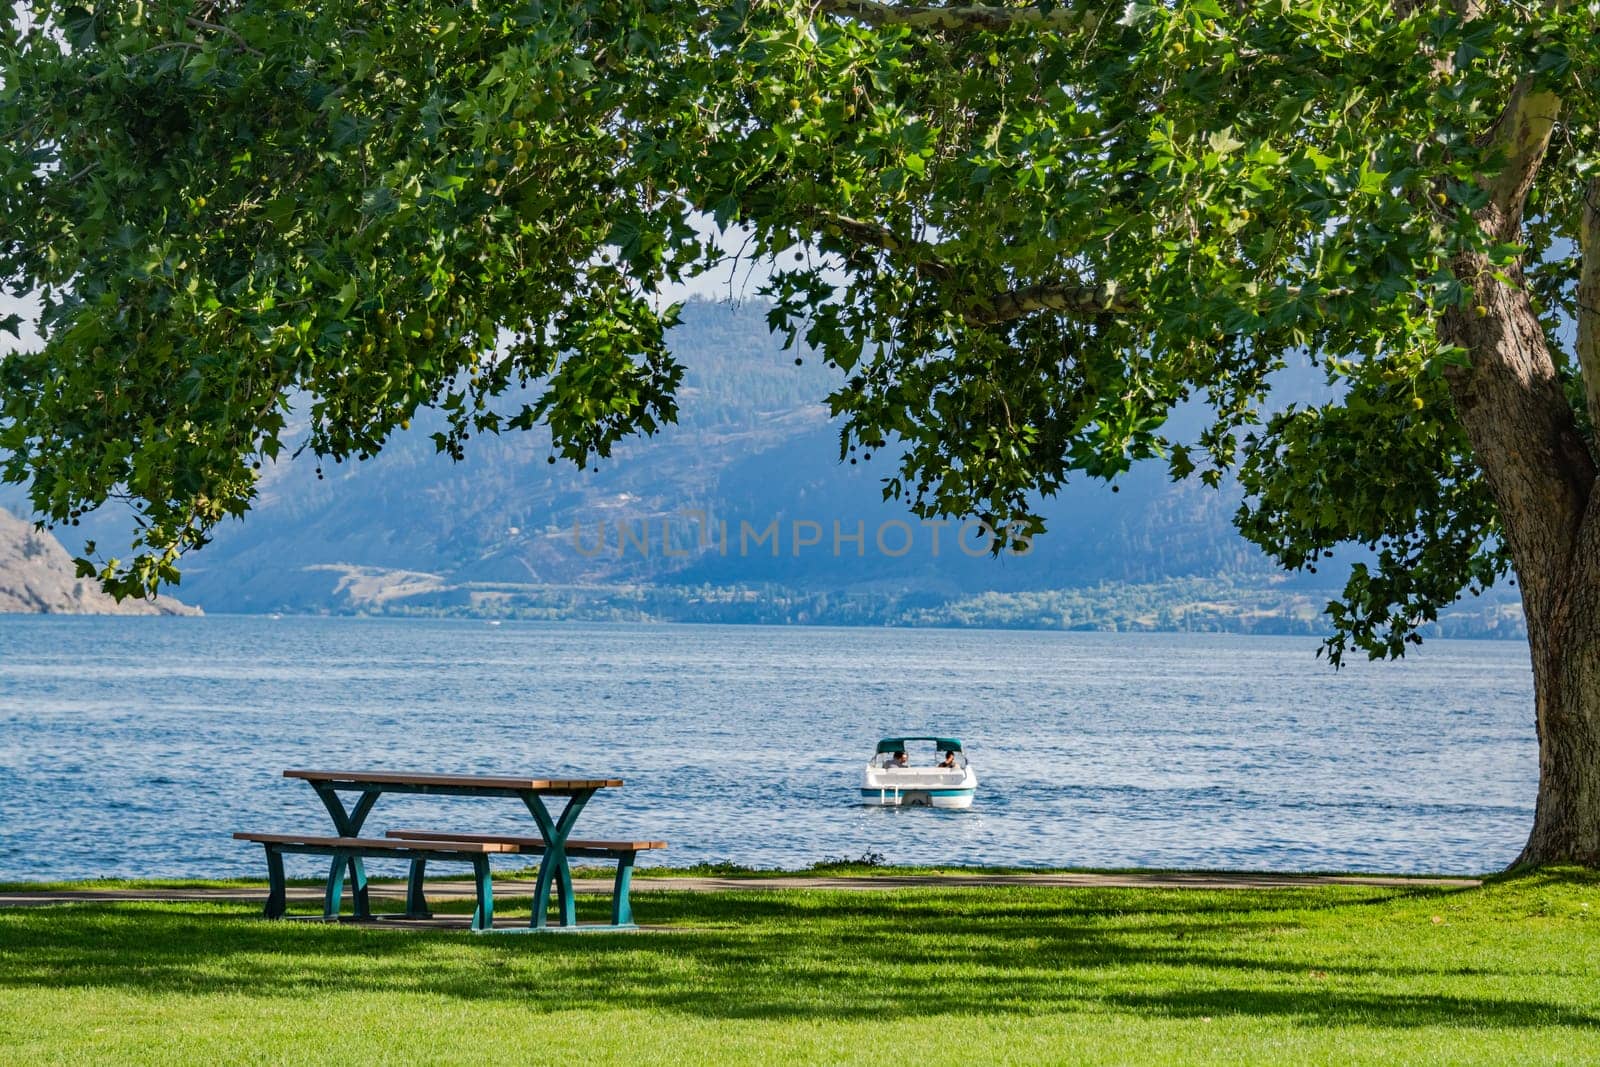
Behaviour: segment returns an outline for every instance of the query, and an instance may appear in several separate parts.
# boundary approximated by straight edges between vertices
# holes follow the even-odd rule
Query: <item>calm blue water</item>
[[[686,626],[630,626],[238,617],[186,619],[0,617],[0,879],[260,874],[259,850],[229,840],[233,829],[330,829],[309,786],[279,777],[287,766],[626,777],[627,787],[598,795],[578,823],[579,836],[633,834],[668,838],[667,860],[789,866],[876,851],[892,862],[1483,872],[1510,862],[1530,825],[1537,769],[1526,648],[1515,643],[1435,642],[1401,664],[1355,664],[1337,675],[1313,657],[1314,641],[1260,637]],[[964,738],[983,782],[971,812],[866,809],[856,804],[857,771],[880,734],[948,732]],[[373,831],[409,824],[470,830],[532,826],[513,801],[383,797],[367,825]]]

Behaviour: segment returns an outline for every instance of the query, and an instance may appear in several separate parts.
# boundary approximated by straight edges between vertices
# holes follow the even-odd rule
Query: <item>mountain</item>
[[[1027,555],[992,558],[969,529],[920,523],[899,503],[881,499],[886,456],[853,466],[839,462],[837,432],[822,401],[840,378],[821,361],[782,350],[766,326],[766,305],[693,302],[671,340],[686,369],[679,422],[652,438],[629,441],[591,472],[551,463],[548,437],[538,430],[475,439],[460,464],[438,455],[429,436],[439,423],[421,416],[371,461],[329,466],[320,480],[310,456],[267,468],[254,510],[184,562],[183,594],[214,611],[445,613],[562,617],[959,624],[998,620],[1015,625],[1252,628],[1321,633],[1320,608],[1341,575],[1285,576],[1232,529],[1237,492],[1169,481],[1159,463],[1138,467],[1111,487],[1077,482],[1041,506],[1049,528]],[[86,518],[82,533],[109,547],[127,539],[120,519],[110,515]],[[1301,400],[1320,389],[1320,374],[1288,373],[1281,392]],[[1467,629],[1516,625],[1497,616]]]
[[[435,453],[428,419],[397,437],[374,460],[331,467],[320,482],[307,460],[279,464],[262,482],[260,502],[244,522],[223,530],[216,543],[186,562],[184,590],[216,610],[286,611],[461,604],[513,596],[526,587],[647,585],[776,586],[801,590],[911,589],[932,596],[1245,572],[1270,575],[1270,566],[1230,528],[1234,500],[1193,483],[1172,486],[1159,469],[1140,469],[1113,493],[1101,485],[1075,485],[1045,508],[1051,528],[1027,557],[991,559],[968,539],[963,552],[954,526],[936,532],[882,497],[881,477],[891,472],[881,459],[851,467],[838,461],[837,433],[822,402],[838,377],[820,362],[783,352],[766,326],[765,306],[693,303],[672,340],[686,371],[679,422],[650,439],[632,440],[591,473],[549,462],[549,439],[537,431],[477,439],[459,465]],[[709,529],[702,532],[695,512],[709,516]]]
[[[119,603],[100,591],[97,584],[77,578],[72,558],[55,537],[0,509],[0,613],[163,615],[199,614],[197,610],[165,596],[154,601],[128,600]]]

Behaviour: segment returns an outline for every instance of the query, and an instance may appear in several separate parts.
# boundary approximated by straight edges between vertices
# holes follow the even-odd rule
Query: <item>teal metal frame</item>
[[[340,837],[357,838],[378,797],[385,793],[504,797],[517,797],[523,801],[539,829],[546,846],[539,866],[530,929],[550,929],[549,913],[552,894],[558,909],[557,928],[571,929],[577,926],[570,864],[566,844],[579,814],[599,787],[537,789],[490,786],[373,782],[354,775],[347,779],[307,779],[326,808]],[[340,914],[346,873],[351,883],[354,915],[359,918],[371,918],[366,871],[360,855],[347,849],[334,853],[325,889],[324,916],[332,919]],[[430,917],[422,886],[428,856],[414,857],[408,879],[407,917]],[[543,797],[564,795],[568,801],[558,817],[553,817]],[[338,793],[355,791],[361,794],[349,809]],[[631,925],[631,909],[623,895],[626,922],[613,923],[619,926]],[[631,881],[632,856],[625,866]],[[619,885],[623,885],[623,865],[619,865]]]
[[[272,842],[264,842],[268,868],[269,891],[264,913],[267,919],[283,918],[287,909],[286,881],[282,856],[287,853],[330,856],[337,879],[331,876],[325,893],[324,918],[338,918],[343,868],[348,864],[358,864],[363,856],[391,856],[394,850],[364,850],[358,847]],[[493,930],[493,888],[488,854],[464,855],[459,852],[431,850],[422,842],[417,848],[407,847],[404,856],[421,865],[430,859],[470,864],[473,869],[477,900],[470,928],[476,932],[488,932]],[[370,914],[357,914],[361,918],[371,918]]]
[[[558,909],[562,911],[563,922],[555,927],[541,921],[546,915],[536,907],[529,925],[530,931],[615,930],[637,929],[631,908],[631,880],[636,864],[637,850],[627,849],[574,848],[566,851],[568,859],[573,857],[615,860],[618,866],[613,885],[610,925],[578,926],[573,915],[569,918],[568,903],[572,901],[570,889],[563,892],[557,881]],[[408,880],[406,917],[429,918],[432,914],[427,905],[423,875],[426,863],[425,856],[411,859],[411,872]],[[422,839],[407,837],[406,841],[418,841]]]
[[[619,863],[613,886],[611,921],[613,926],[621,928],[631,928],[635,926],[630,899],[631,880],[637,852],[630,850],[618,855]]]
[[[336,917],[341,911],[343,884],[347,868],[352,888],[354,915],[364,918],[371,916],[366,872],[360,856],[335,856],[332,861],[325,891],[324,917]],[[329,813],[340,837],[358,838],[360,829],[378,798],[378,793],[367,791],[360,796],[352,809],[347,810],[334,789],[326,788],[322,782],[312,782],[313,787]]]

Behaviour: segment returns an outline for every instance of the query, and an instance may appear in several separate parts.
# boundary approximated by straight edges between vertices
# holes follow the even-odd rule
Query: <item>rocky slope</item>
[[[165,597],[155,601],[127,600],[119,603],[102,592],[96,583],[77,578],[71,556],[53,536],[0,509],[0,613],[152,615],[177,615],[200,614],[199,609]]]
[[[1080,478],[1040,505],[1050,527],[1027,556],[994,558],[960,539],[961,527],[919,523],[901,503],[883,501],[882,479],[893,472],[893,451],[856,465],[839,462],[837,429],[822,401],[840,377],[816,359],[783,350],[767,327],[766,305],[692,303],[671,340],[686,369],[679,421],[653,438],[630,440],[590,472],[551,462],[548,436],[538,430],[472,440],[462,464],[439,457],[430,437],[439,420],[425,413],[368,463],[318,465],[310,455],[267,467],[247,521],[225,524],[211,545],[184,558],[182,594],[215,612],[437,614],[544,619],[1198,630],[1323,634],[1321,609],[1344,582],[1343,560],[1331,561],[1313,575],[1284,575],[1233,529],[1237,487],[1214,491],[1193,482],[1172,484],[1161,464],[1139,464],[1113,488]],[[0,526],[0,611],[160,611],[147,603],[114,605],[75,577],[69,557],[53,539],[14,519]],[[1435,630],[1448,636],[1517,636],[1523,629],[1515,588],[1452,608]],[[130,543],[129,516],[104,507],[66,535],[69,549],[91,539],[117,555]],[[1280,402],[1312,402],[1327,392],[1320,373],[1302,366],[1285,371],[1273,389]],[[1191,439],[1201,428],[1197,411],[1175,413],[1173,432]],[[0,506],[27,514],[22,489],[0,484]],[[294,404],[292,441],[304,435],[305,403]],[[505,398],[498,408],[511,411],[532,395]]]
[[[1139,464],[1113,488],[1080,478],[1040,505],[1050,527],[1027,556],[994,558],[961,537],[961,526],[919,523],[901,503],[884,501],[882,478],[893,473],[892,453],[855,465],[839,461],[837,430],[822,402],[840,375],[811,357],[784,351],[768,329],[766,305],[694,302],[671,340],[686,369],[679,421],[653,438],[629,440],[591,472],[552,462],[542,430],[473,439],[461,464],[439,456],[430,437],[439,420],[425,413],[368,463],[318,465],[310,455],[266,467],[256,505],[244,522],[224,524],[211,545],[184,558],[182,593],[216,612],[459,614],[513,617],[734,622],[1194,629],[1323,633],[1320,610],[1344,581],[1337,559],[1314,575],[1283,575],[1232,527],[1239,491],[1170,481],[1162,464]],[[92,610],[65,554],[46,536],[55,564],[41,594],[6,574],[40,569],[41,547],[21,558],[25,526],[0,534],[0,610]],[[1521,627],[1512,590],[1509,599],[1482,598],[1451,633],[1493,635]],[[86,538],[115,553],[130,543],[128,517],[108,508],[87,516],[66,541],[74,549]],[[1313,401],[1326,390],[1320,373],[1296,367],[1274,387],[1281,401]],[[1197,412],[1177,412],[1174,432],[1191,438],[1200,430]],[[0,485],[0,506],[27,507],[20,488]],[[304,434],[304,403],[295,404],[293,440]],[[512,411],[530,395],[496,405]]]
[[[1277,578],[1273,568],[1230,525],[1237,498],[1190,483],[1173,486],[1159,467],[1142,468],[1122,481],[1120,493],[1083,481],[1044,505],[1051,527],[1030,557],[996,560],[958,550],[954,523],[939,541],[900,504],[882,500],[882,478],[893,472],[889,455],[854,466],[839,462],[837,432],[822,401],[839,376],[816,360],[784,352],[767,327],[765,306],[692,303],[671,340],[686,369],[679,422],[653,438],[631,440],[590,473],[549,461],[548,437],[539,431],[476,438],[459,465],[437,454],[429,435],[438,425],[425,413],[369,463],[328,464],[320,481],[311,457],[267,467],[257,505],[242,524],[226,523],[212,545],[185,558],[183,591],[216,612],[277,612],[530,609],[568,591],[633,585],[676,589],[778,587],[806,594],[888,594],[935,601],[974,594],[1248,572]],[[97,514],[75,533],[107,546],[126,544],[126,535]]]

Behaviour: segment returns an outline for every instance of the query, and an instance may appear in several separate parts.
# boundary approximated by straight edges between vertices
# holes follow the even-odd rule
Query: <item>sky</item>
[[[14,313],[22,316],[23,320],[21,349],[30,349],[38,345],[39,341],[33,326],[39,311],[37,301],[31,298],[19,300],[0,291],[0,319],[4,319]],[[0,353],[19,347],[14,339],[8,334],[0,334]]]

